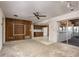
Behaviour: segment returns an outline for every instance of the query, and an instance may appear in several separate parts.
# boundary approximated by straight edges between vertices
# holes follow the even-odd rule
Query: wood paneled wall
[[[25,36],[29,36],[31,39],[31,26],[32,22],[30,21],[18,19],[8,18],[6,18],[6,25],[5,23],[6,29],[6,41],[16,40],[25,39]],[[14,36],[13,33],[13,24],[21,24],[25,25],[26,28],[25,31],[26,32],[25,35]],[[20,29],[18,31],[18,27],[17,30],[17,31],[22,32],[24,30]]]

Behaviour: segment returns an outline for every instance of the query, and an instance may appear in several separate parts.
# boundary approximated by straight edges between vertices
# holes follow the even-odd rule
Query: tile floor
[[[29,39],[25,40],[24,40],[10,41],[5,43],[1,51],[0,52],[0,56],[3,57],[79,57],[79,47],[74,46],[65,44],[63,43],[55,43],[48,45],[43,44],[35,40]]]

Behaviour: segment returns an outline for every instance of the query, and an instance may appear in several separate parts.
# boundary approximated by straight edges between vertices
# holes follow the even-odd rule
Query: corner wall
[[[58,35],[57,31],[58,29],[58,25],[56,21],[54,21],[50,23],[49,26],[49,40],[53,42],[57,42]]]

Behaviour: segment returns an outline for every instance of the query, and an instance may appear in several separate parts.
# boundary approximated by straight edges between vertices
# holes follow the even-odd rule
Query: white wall
[[[0,50],[2,47],[2,13],[0,8]]]
[[[54,21],[50,23],[49,26],[49,40],[53,42],[57,42],[58,31],[57,33],[58,29],[58,25],[56,21]]]
[[[2,22],[2,17],[0,17],[0,50],[2,47],[2,24],[1,26]]]
[[[0,8],[0,50],[2,47],[3,42],[5,42],[5,25],[4,24],[5,20],[2,10]],[[3,18],[4,18],[4,19],[3,20]]]
[[[3,24],[2,27],[3,31],[2,29],[2,33],[3,37],[2,35],[3,39],[2,41],[4,45],[5,41],[5,16],[3,16],[2,23]]]

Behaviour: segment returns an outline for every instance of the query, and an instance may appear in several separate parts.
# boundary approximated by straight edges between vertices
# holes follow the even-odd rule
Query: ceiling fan
[[[42,15],[38,12],[33,12],[33,15],[38,19],[40,19],[40,17],[46,17],[46,15]]]

